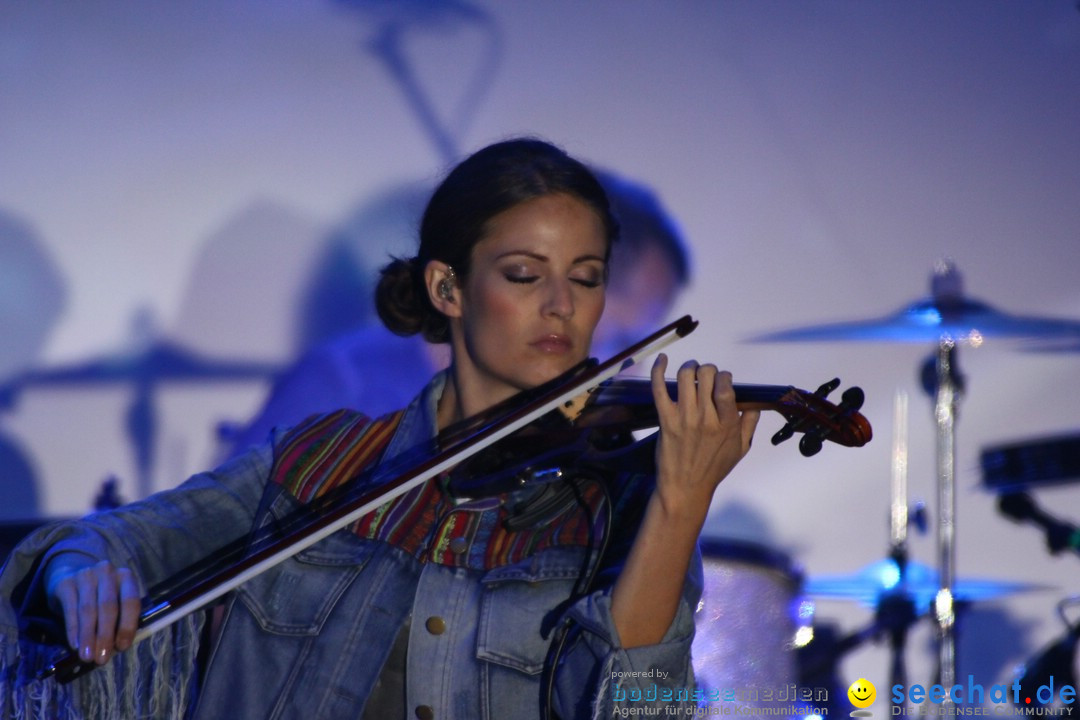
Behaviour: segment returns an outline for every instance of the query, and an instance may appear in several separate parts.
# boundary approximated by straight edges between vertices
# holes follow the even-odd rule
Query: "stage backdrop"
[[[223,427],[244,422],[266,397],[268,370],[287,364],[305,346],[370,317],[370,273],[392,252],[407,251],[417,197],[461,154],[515,133],[543,135],[578,156],[651,184],[678,219],[693,248],[693,282],[671,314],[692,313],[701,328],[670,351],[676,363],[693,356],[732,370],[737,381],[815,386],[835,376],[864,388],[876,438],[862,450],[829,447],[807,460],[792,445],[769,446],[779,416],[764,416],[753,453],[719,491],[707,532],[764,543],[803,566],[806,578],[855,573],[885,556],[895,396],[907,394],[911,501],[926,501],[930,528],[910,541],[914,561],[935,565],[936,480],[933,406],[919,379],[933,344],[848,343],[754,344],[745,339],[767,331],[883,316],[927,295],[934,263],[952,257],[971,295],[1009,313],[1080,319],[1080,14],[1074,0],[914,2],[678,2],[549,0],[529,3],[244,0],[27,2],[0,1],[0,311],[4,340],[0,413],[6,516],[49,517],[85,513],[110,477],[123,500],[173,485],[221,455]],[[961,642],[961,675],[989,685],[1063,631],[1054,605],[1080,586],[1080,555],[1051,557],[1037,528],[1010,523],[981,485],[980,452],[993,445],[1080,433],[1080,340],[1061,352],[1030,352],[993,339],[956,357],[965,381],[956,426],[958,576],[1046,585],[1049,589],[977,604]],[[206,357],[195,382],[138,380],[139,359],[171,352]],[[844,657],[841,675],[877,682],[880,708],[887,702],[886,646],[867,644]],[[85,384],[15,383],[21,372],[77,367],[97,358],[111,361]],[[851,633],[871,621],[872,610],[847,600],[818,603],[818,621]],[[931,634],[924,620],[908,642],[911,682],[932,683]],[[1080,486],[1038,489],[1036,501],[1064,519],[1080,522]]]

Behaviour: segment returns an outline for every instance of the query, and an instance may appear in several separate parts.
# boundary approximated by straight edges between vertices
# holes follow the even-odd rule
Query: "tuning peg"
[[[862,406],[865,399],[865,395],[861,388],[856,386],[845,390],[841,397],[840,410],[859,410]]]
[[[809,457],[814,455],[821,450],[823,443],[823,439],[816,433],[807,433],[801,438],[799,444],[800,453],[805,457]]]
[[[789,421],[778,431],[772,436],[771,441],[773,445],[777,445],[791,438],[794,434],[794,428],[793,423]]]
[[[815,397],[824,398],[840,385],[840,378],[835,378],[823,384],[814,392]]]

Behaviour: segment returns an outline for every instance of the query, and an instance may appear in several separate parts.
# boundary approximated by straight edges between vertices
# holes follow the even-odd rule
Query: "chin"
[[[533,380],[531,387],[537,386],[554,379],[564,374],[579,364],[580,360],[572,362],[564,363],[552,364],[545,368],[534,373],[529,373]]]

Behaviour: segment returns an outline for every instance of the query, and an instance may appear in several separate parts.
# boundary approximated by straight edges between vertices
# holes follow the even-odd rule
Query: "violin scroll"
[[[866,444],[872,437],[872,430],[868,421],[858,412],[865,400],[865,395],[861,388],[853,387],[845,390],[838,405],[829,402],[826,397],[839,386],[840,380],[835,378],[821,385],[813,394],[792,387],[777,400],[773,409],[782,414],[787,421],[772,437],[772,444],[777,445],[789,439],[797,432],[804,433],[798,445],[802,455],[807,457],[817,454],[827,440],[851,447],[858,447]]]

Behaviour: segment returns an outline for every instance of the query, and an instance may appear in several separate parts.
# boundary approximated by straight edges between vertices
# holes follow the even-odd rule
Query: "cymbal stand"
[[[909,522],[907,488],[908,447],[907,430],[907,393],[898,390],[895,397],[890,500],[890,556],[897,566],[899,576],[895,589],[878,597],[875,623],[888,632],[890,643],[890,686],[907,684],[906,669],[904,655],[908,629],[917,619],[915,604],[906,585],[908,556],[907,541]],[[893,701],[891,710],[895,715],[897,703]]]
[[[911,518],[908,506],[907,479],[908,456],[907,421],[908,398],[906,392],[898,391],[895,398],[889,518],[889,557],[896,566],[898,574],[887,590],[876,596],[874,619],[868,626],[839,639],[828,632],[822,642],[807,649],[800,661],[803,674],[801,682],[813,685],[813,680],[824,675],[831,678],[836,674],[836,667],[842,656],[869,640],[878,641],[883,635],[888,637],[890,652],[889,686],[907,685],[905,650],[909,629],[921,618],[914,597],[907,582],[908,570],[907,536]],[[891,701],[890,715],[903,715],[904,701]],[[920,526],[921,512],[916,511],[915,517]]]
[[[935,394],[936,444],[938,491],[939,498],[938,519],[939,590],[934,602],[934,610],[938,628],[940,684],[947,689],[955,683],[955,610],[953,600],[953,588],[955,572],[956,501],[955,494],[955,419],[958,395],[957,372],[955,365],[955,340],[944,335],[939,342],[936,358],[937,380]],[[954,705],[948,694],[943,703],[943,712],[948,713]]]

